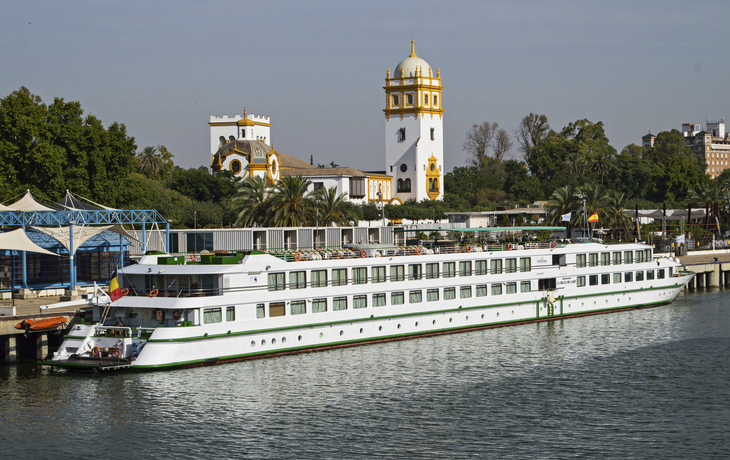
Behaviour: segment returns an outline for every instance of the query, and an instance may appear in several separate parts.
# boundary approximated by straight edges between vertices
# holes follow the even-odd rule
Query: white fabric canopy
[[[11,250],[24,251],[56,256],[60,256],[37,245],[29,239],[22,228],[17,229],[9,232],[0,233],[0,250]]]
[[[92,237],[104,231],[108,230],[119,234],[131,240],[141,243],[133,237],[120,225],[114,225],[110,226],[95,227],[81,226],[74,227],[74,240],[73,245],[74,249],[73,254],[85,242]],[[68,251],[70,242],[69,231],[69,227],[61,227],[57,228],[51,227],[32,227],[35,229],[53,237],[61,243]]]
[[[15,211],[15,209],[5,206],[1,204],[0,205],[0,212],[5,211]]]
[[[21,199],[10,205],[11,208],[18,211],[54,211],[54,209],[41,204],[34,199],[28,190],[25,195]]]

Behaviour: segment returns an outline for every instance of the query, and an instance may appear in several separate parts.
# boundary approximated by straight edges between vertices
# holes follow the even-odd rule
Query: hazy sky
[[[276,1],[44,1],[4,2],[0,19],[0,98],[24,85],[48,104],[55,97],[79,101],[86,114],[94,114],[107,126],[114,121],[124,123],[139,147],[163,144],[174,154],[175,163],[186,168],[210,164],[208,116],[252,112],[272,117],[271,139],[277,151],[324,164],[331,161],[365,170],[384,169],[384,79],[410,51],[410,40],[415,38],[417,55],[442,72],[445,158],[447,171],[467,161],[461,144],[472,123],[496,122],[511,133],[529,112],[546,114],[553,130],[582,118],[604,123],[609,141],[618,151],[647,133],[680,128],[683,123],[730,116],[730,58],[724,51],[728,42],[730,9],[729,1],[480,1],[467,2],[329,1],[286,2]]]

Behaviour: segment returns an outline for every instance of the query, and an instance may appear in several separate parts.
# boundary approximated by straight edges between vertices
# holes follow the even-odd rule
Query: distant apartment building
[[[703,158],[707,165],[705,172],[713,179],[730,166],[728,157],[730,153],[730,139],[726,132],[724,118],[718,122],[712,121],[706,122],[705,130],[702,130],[700,125],[695,123],[686,123],[682,125],[682,133],[685,139],[686,145]]]

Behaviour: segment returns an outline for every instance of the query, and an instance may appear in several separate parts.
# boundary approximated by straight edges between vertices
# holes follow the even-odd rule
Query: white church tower
[[[386,174],[393,175],[393,188],[396,192],[393,196],[403,202],[414,197],[418,202],[428,198],[432,200],[443,199],[443,128],[442,89],[439,68],[434,75],[428,63],[416,55],[414,42],[412,39],[410,56],[398,64],[392,77],[388,67],[385,90],[386,95],[385,122],[386,146]]]

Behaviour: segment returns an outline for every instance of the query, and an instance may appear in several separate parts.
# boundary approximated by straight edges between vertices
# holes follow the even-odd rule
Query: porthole
[[[496,315],[498,318],[500,314],[499,313],[498,311]]]
[[[469,316],[466,316],[465,320],[468,321],[469,320]]]
[[[286,338],[284,337],[283,336],[281,340],[282,344],[285,344],[286,342]]]
[[[252,348],[255,347],[255,343],[256,345],[255,341],[252,340],[250,345]]]
[[[435,325],[436,324],[436,320],[433,320],[432,324]]]
[[[453,320],[453,318],[449,318],[449,319],[450,324]]]
[[[321,338],[323,338],[323,333],[320,333],[319,336]]]
[[[417,321],[415,324],[415,327],[418,327],[419,325],[419,324]]]
[[[365,331],[364,330],[363,328],[360,328],[360,332],[361,334]]]
[[[482,314],[481,317],[481,319],[484,319],[484,314]]]
[[[382,331],[383,327],[382,329],[382,326],[379,326],[379,331]]]
[[[511,311],[511,314],[514,315],[514,311]]]
[[[264,339],[262,339],[261,344],[263,347],[266,343],[266,340]]]
[[[398,324],[397,327],[399,330],[401,328],[401,324]]]
[[[344,331],[342,329],[340,332],[340,336],[343,336],[344,335]]]
[[[272,339],[271,340],[271,344],[274,345],[276,344],[276,339],[274,338]]]
[[[302,340],[302,336],[300,334],[298,337],[298,341],[301,341]]]

